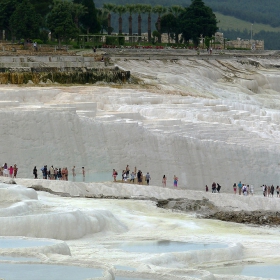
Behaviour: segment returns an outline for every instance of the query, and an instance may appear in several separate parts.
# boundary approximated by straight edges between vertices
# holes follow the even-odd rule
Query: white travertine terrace
[[[194,214],[178,212],[157,208],[152,199],[187,198],[197,200],[205,198],[218,207],[230,211],[243,210],[247,211],[260,210],[279,211],[279,198],[265,198],[261,196],[246,197],[232,194],[232,183],[240,181],[254,185],[256,193],[260,192],[259,186],[264,183],[278,185],[279,181],[280,156],[279,147],[280,93],[278,85],[280,81],[279,60],[275,59],[244,60],[238,58],[205,60],[194,59],[169,61],[119,59],[114,62],[120,68],[131,71],[132,75],[141,79],[139,84],[121,86],[104,84],[66,87],[55,85],[48,87],[19,87],[8,85],[0,87],[0,159],[9,165],[17,163],[19,169],[17,185],[0,184],[0,237],[57,239],[57,244],[32,250],[16,248],[12,250],[0,249],[0,255],[25,256],[36,256],[41,263],[104,268],[104,279],[111,280],[118,276],[133,278],[173,280],[191,280],[195,279],[214,280],[238,280],[261,279],[251,277],[214,274],[210,272],[213,267],[222,266],[234,271],[238,265],[251,264],[279,264],[280,259],[279,250],[280,241],[278,228],[260,227],[213,220],[197,219]],[[132,169],[136,166],[145,173],[149,170],[152,178],[150,187],[109,182],[91,183],[25,179],[32,177],[32,169],[36,165],[39,171],[44,164],[60,167],[85,166],[88,172],[110,171],[115,168],[120,172],[128,163]],[[117,242],[143,240],[162,240],[227,244],[229,247],[202,251],[182,252],[158,254],[138,253],[128,253],[114,247]],[[206,183],[209,187],[214,180],[222,185],[222,194],[204,193]],[[32,185],[40,185],[55,192],[71,195],[67,198],[29,189]],[[175,173],[179,178],[179,189],[172,189],[172,178]],[[167,176],[167,188],[160,187],[163,173]],[[86,197],[103,195],[112,199],[95,199]],[[117,269],[118,265],[134,268],[134,271]],[[130,197],[131,199],[113,199],[115,197]]]
[[[19,88],[12,86],[3,86],[0,91],[0,107],[1,125],[0,154],[3,162],[18,163],[20,177],[31,177],[34,164],[39,168],[45,164],[60,166],[85,166],[89,172],[111,171],[113,167],[120,171],[128,164],[152,175],[153,183],[160,186],[163,173],[171,180],[174,174],[178,175],[180,187],[191,189],[201,188],[207,184],[217,181],[223,186],[223,190],[231,191],[232,183],[240,181],[258,186],[264,183],[271,184],[278,184],[279,165],[279,138],[280,102],[278,85],[280,77],[277,61],[264,59],[258,61],[259,67],[235,59],[205,60],[191,59],[187,60],[169,61],[149,60],[144,61],[130,60],[118,60],[115,64],[143,80],[142,85],[135,85],[133,89],[127,86],[122,89],[102,86],[44,87]]]

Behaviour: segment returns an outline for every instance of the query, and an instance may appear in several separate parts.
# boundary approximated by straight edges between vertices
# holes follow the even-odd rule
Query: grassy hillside
[[[239,19],[236,18],[231,16],[227,16],[217,12],[215,12],[217,18],[219,22],[218,26],[220,29],[227,30],[227,29],[232,30],[238,30],[242,31],[246,28],[249,32],[251,29],[251,23],[247,21]],[[270,27],[272,26],[266,24],[254,23],[253,26],[253,33],[258,33],[261,31],[276,32],[280,32],[280,27]]]
[[[270,25],[276,27],[280,27],[280,22],[279,18],[280,10],[280,0],[204,0],[205,4],[213,9],[214,12],[218,12],[224,15],[232,16],[236,18],[250,22],[256,22]],[[129,0],[94,0],[96,7],[102,7],[104,3],[112,3],[122,5],[130,3],[131,4],[142,3],[154,5],[164,5],[162,6],[180,5],[186,7],[191,3],[191,0]]]

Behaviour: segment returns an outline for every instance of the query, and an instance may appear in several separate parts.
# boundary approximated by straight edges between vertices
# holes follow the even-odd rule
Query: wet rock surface
[[[213,219],[218,219],[218,220],[234,222],[239,223],[253,224],[262,225],[280,225],[280,214],[279,212],[267,211],[251,211],[253,212],[245,211],[237,211],[231,212],[217,211],[219,212],[212,213],[208,215],[204,215],[204,218]]]
[[[195,212],[198,217],[209,219],[216,219],[224,221],[239,223],[249,224],[266,225],[280,225],[280,212],[276,211],[264,211],[266,210],[258,211],[232,211],[224,210],[217,206],[206,198],[201,199],[203,200],[180,199],[174,200],[175,199],[161,200],[157,200],[157,206],[161,208],[174,210],[175,211],[191,212]]]

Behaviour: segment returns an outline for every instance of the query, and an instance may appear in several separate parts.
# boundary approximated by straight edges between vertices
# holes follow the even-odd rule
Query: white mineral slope
[[[126,227],[116,219],[110,211],[104,210],[94,210],[90,209],[86,211],[82,211],[78,209],[72,210],[60,208],[55,212],[47,205],[38,200],[36,191],[22,186],[1,184],[0,189],[1,204],[0,213],[0,219],[1,225],[0,232],[0,236],[25,236],[41,238],[50,238],[64,240],[81,238],[86,235],[104,231],[121,232],[126,231]]]
[[[4,203],[10,199],[1,199],[0,204],[0,209],[7,209],[8,216],[0,216],[0,235],[35,237],[54,238],[66,241],[51,248],[34,248],[34,254],[40,256],[41,263],[89,267],[109,268],[110,273],[103,273],[108,276],[124,276],[129,278],[189,280],[193,278],[206,280],[227,279],[255,279],[247,277],[231,276],[225,277],[213,274],[208,270],[214,267],[228,265],[237,265],[253,263],[265,263],[274,264],[280,261],[279,248],[280,241],[279,234],[277,229],[237,224],[211,220],[198,219],[191,215],[157,208],[155,202],[147,200],[117,199],[92,199],[81,197],[62,197],[44,192],[37,192],[38,197],[33,199],[23,194],[22,188],[27,187],[32,184],[41,184],[56,191],[69,193],[74,195],[87,193],[92,194],[101,193],[115,195],[119,193],[124,196],[171,198],[169,197],[188,197],[201,198],[205,195],[215,203],[222,206],[231,205],[241,207],[246,203],[250,209],[255,204],[260,205],[259,198],[255,197],[254,203],[249,196],[247,201],[241,197],[228,194],[205,194],[200,192],[181,190],[165,189],[161,187],[106,183],[100,184],[91,184],[44,180],[16,179],[20,185],[7,185],[7,190],[13,192],[18,191],[18,197],[22,197],[21,201],[10,205]],[[226,248],[221,248],[202,251],[174,252],[158,254],[152,253],[127,252],[119,247],[125,242],[150,241],[155,241],[159,240],[189,242],[208,244],[213,243],[226,244]],[[29,212],[16,213],[12,216],[8,209],[35,200],[37,205],[29,204]],[[30,250],[16,248],[12,250],[14,256],[23,256],[31,254]],[[275,207],[274,200],[262,198],[271,208]],[[26,193],[35,192],[26,188]],[[121,270],[118,266],[126,267]],[[6,192],[5,196],[10,197]]]
[[[273,211],[280,211],[280,200],[276,197],[264,197],[261,195],[247,196],[224,193],[214,193],[202,191],[179,189],[173,187],[167,188],[150,185],[143,185],[123,183],[106,182],[102,183],[82,183],[61,181],[47,180],[21,179],[16,179],[19,183],[27,187],[31,187],[33,185],[40,185],[45,188],[47,188],[55,192],[60,193],[68,194],[73,197],[108,197],[117,198],[144,199],[150,200],[154,198],[159,200],[170,199],[183,199],[202,200],[204,197],[222,210],[233,211],[239,211],[243,210],[248,211],[264,210]]]
[[[279,147],[280,94],[277,86],[280,81],[280,71],[275,67],[280,61],[259,60],[257,67],[248,62],[235,59],[200,60],[191,59],[176,61],[148,61],[120,60],[115,63],[120,67],[143,79],[142,85],[131,85],[136,89],[122,89],[96,86],[57,88],[19,88],[11,86],[0,87],[0,116],[2,120],[0,127],[0,159],[9,164],[18,163],[20,177],[32,177],[32,170],[35,165],[39,169],[45,164],[61,167],[66,166],[70,169],[75,164],[79,169],[85,165],[87,172],[110,172],[114,167],[120,172],[128,163],[132,170],[135,166],[145,173],[149,170],[154,185],[161,185],[161,177],[166,174],[170,186],[174,175],[179,176],[179,186],[188,189],[195,189],[210,185],[215,181],[220,183],[224,191],[231,192],[233,183],[240,181],[257,187],[264,183],[278,185],[279,181],[280,152]]]
[[[1,203],[5,202],[8,203],[17,202],[29,199],[36,200],[37,200],[37,192],[32,189],[27,189],[26,187],[20,186],[9,185],[1,183],[0,184],[0,201]]]
[[[280,242],[277,230],[273,229],[209,220],[199,219],[184,213],[178,213],[156,207],[154,202],[146,200],[132,200],[69,198],[61,198],[40,192],[39,197],[43,202],[56,208],[65,206],[69,209],[105,209],[111,211],[129,230],[117,234],[104,232],[86,236],[82,239],[76,240],[68,240],[67,244],[71,250],[72,258],[65,258],[49,255],[49,262],[54,261],[60,263],[73,263],[78,264],[82,261],[83,265],[90,265],[97,261],[109,267],[124,266],[128,269],[113,269],[114,273],[121,276],[154,279],[188,279],[187,277],[196,275],[197,279],[223,279],[223,275],[218,276],[207,273],[208,269],[212,267],[228,265],[237,265],[253,263],[267,263],[274,264],[278,262],[280,258],[277,247]],[[197,252],[166,253],[158,254],[150,253],[128,252],[121,249],[118,245],[127,242],[138,242],[148,240],[156,241],[161,240],[178,241],[200,243],[219,243],[228,244],[227,248],[216,249]],[[156,197],[153,185],[149,188],[137,186],[117,184],[116,189],[128,197],[132,192],[127,187],[131,187],[138,196]],[[231,205],[232,200],[241,200],[239,206],[246,204],[241,197],[225,194],[219,201],[224,200],[223,206],[227,203]],[[181,196],[183,191],[169,190],[169,194],[164,194],[164,189],[162,196],[168,197],[177,196],[171,193],[179,192]],[[255,279],[242,277],[235,275],[224,279]],[[203,197],[203,193],[193,192],[196,197]],[[69,183],[69,190],[76,187],[73,183]],[[101,184],[96,184],[96,190],[102,188]],[[106,183],[108,189],[113,189],[114,187]],[[129,272],[129,268],[135,268],[134,272]],[[267,204],[272,205],[271,200],[267,200]],[[138,193],[134,187],[141,188]],[[263,238],[268,235],[270,236],[269,240]],[[249,201],[247,206],[255,204]],[[187,196],[192,193],[184,191]],[[219,197],[214,194],[208,197]],[[56,182],[59,190],[60,182]],[[66,190],[65,185],[61,189]],[[102,192],[106,192],[104,186]],[[254,202],[258,205],[258,199]],[[28,186],[28,181],[24,180]]]

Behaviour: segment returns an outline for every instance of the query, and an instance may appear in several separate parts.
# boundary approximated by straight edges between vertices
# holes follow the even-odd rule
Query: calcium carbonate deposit
[[[280,246],[279,227],[257,226],[207,219],[193,211],[183,211],[159,208],[157,201],[186,199],[208,203],[206,210],[215,207],[222,211],[280,211],[280,199],[261,196],[261,184],[279,185],[280,151],[280,89],[280,61],[276,58],[261,58],[199,59],[192,57],[180,60],[139,60],[124,58],[113,59],[113,63],[121,69],[129,71],[137,82],[123,85],[107,84],[63,87],[55,84],[39,87],[29,86],[0,85],[0,160],[11,165],[18,164],[18,178],[13,182],[1,176],[0,194],[0,265],[4,264],[0,271],[0,278],[30,280],[31,276],[22,271],[37,271],[37,279],[95,279],[118,280],[145,279],[182,280],[205,279],[209,280],[279,278]],[[135,167],[151,174],[150,186],[109,181],[107,177],[98,183],[73,182],[69,171],[69,181],[42,180],[41,168],[44,164],[71,168],[75,165],[78,174],[85,166],[86,176],[111,173],[114,167],[120,175],[128,163],[132,171]],[[240,181],[254,186],[255,196],[234,195],[232,185]],[[222,186],[221,193],[205,193],[205,185],[211,186],[213,180]],[[56,265],[67,266],[73,270],[67,274],[57,270]],[[32,173],[34,165],[38,168],[39,179],[34,181]],[[6,246],[10,239],[17,240],[18,247]],[[41,241],[40,245],[33,246],[24,245],[33,240]],[[177,190],[173,186],[173,175],[179,178]],[[167,176],[167,187],[162,187],[162,176]]]

